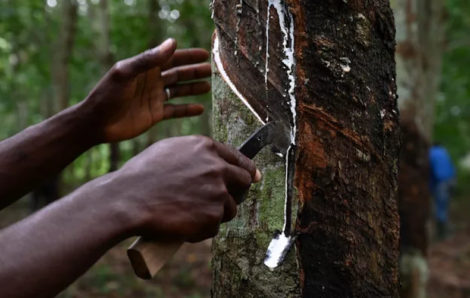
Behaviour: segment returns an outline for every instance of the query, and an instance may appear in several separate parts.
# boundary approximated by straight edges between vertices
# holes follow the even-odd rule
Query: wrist
[[[74,125],[74,129],[78,137],[86,144],[90,147],[100,144],[104,142],[102,134],[100,119],[92,105],[86,100],[85,100],[77,104],[64,111],[69,117],[73,119]]]
[[[92,181],[86,184],[82,187],[87,201],[87,206],[93,206],[93,210],[97,211],[103,219],[103,223],[107,225],[111,242],[117,243],[128,238],[136,235],[142,224],[142,217],[140,216],[135,204],[129,198],[132,194],[130,189],[120,187],[125,184],[120,180],[119,171],[107,174]]]

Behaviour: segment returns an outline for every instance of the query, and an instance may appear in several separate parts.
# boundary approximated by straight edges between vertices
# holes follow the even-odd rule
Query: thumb
[[[176,42],[173,38],[168,39],[158,46],[133,57],[129,58],[119,62],[116,66],[119,72],[120,73],[126,76],[135,76],[150,69],[161,65],[168,61],[174,53],[176,49]]]

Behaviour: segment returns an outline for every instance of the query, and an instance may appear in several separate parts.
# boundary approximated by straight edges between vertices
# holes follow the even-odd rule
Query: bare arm
[[[92,121],[84,119],[90,114],[82,105],[77,105],[42,123],[28,128],[19,134],[0,143],[0,209],[6,206],[27,192],[43,179],[57,173],[80,154],[88,149],[97,142],[96,130],[94,133]]]
[[[206,82],[196,82],[184,83],[185,81],[204,78],[210,75],[210,67],[207,63],[197,64],[208,59],[208,53],[200,49],[192,49],[176,51],[176,44],[174,40],[169,40],[158,47],[136,56],[119,62],[109,71],[83,102],[64,111],[40,124],[33,126],[14,136],[0,143],[0,210],[30,190],[44,179],[57,173],[78,156],[92,146],[99,143],[120,141],[137,136],[161,120],[176,117],[184,117],[197,115],[203,112],[203,107],[197,104],[173,105],[165,103],[168,99],[163,88],[169,88],[172,97],[194,95],[208,92],[211,86]]]
[[[228,221],[236,215],[236,204],[231,194],[248,187],[253,181],[261,178],[256,176],[254,163],[235,150],[205,137],[183,137],[164,140],[155,144],[131,160],[121,169],[86,184],[68,196],[52,204],[20,222],[0,232],[0,297],[53,297],[89,268],[108,249],[127,237],[137,234],[164,239],[184,241],[200,241],[215,235],[221,222]]]

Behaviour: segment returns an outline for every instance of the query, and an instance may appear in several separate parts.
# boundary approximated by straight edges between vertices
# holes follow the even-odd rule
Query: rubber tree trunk
[[[282,107],[294,108],[295,112],[290,115],[296,124],[295,193],[293,203],[293,227],[297,237],[283,264],[272,272],[263,263],[266,251],[275,230],[282,229],[284,222],[285,192],[285,162],[266,148],[255,159],[264,176],[262,182],[252,187],[246,201],[240,205],[237,218],[223,226],[213,245],[213,297],[398,297],[398,260],[399,222],[396,197],[397,187],[399,143],[394,60],[395,32],[393,17],[388,0],[366,1],[257,0],[231,1],[213,0],[212,7],[216,26],[214,56],[221,59],[214,65],[213,86],[213,125],[215,138],[237,146],[261,124],[241,100],[240,95],[259,112],[260,103],[269,100],[280,100]]]
[[[402,297],[425,297],[426,282],[428,273],[426,258],[428,243],[428,225],[430,218],[430,204],[428,152],[431,140],[434,115],[434,104],[438,90],[441,71],[442,54],[443,50],[442,45],[444,29],[443,22],[443,2],[428,0],[399,0],[391,2],[395,13],[397,31],[397,49],[396,53],[397,69],[398,100],[401,117],[400,124],[401,128],[402,148],[400,162],[399,189],[399,209],[401,224],[401,265]]]

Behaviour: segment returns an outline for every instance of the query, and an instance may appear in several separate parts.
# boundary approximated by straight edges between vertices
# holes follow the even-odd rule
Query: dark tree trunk
[[[107,71],[112,65],[114,60],[113,55],[111,51],[110,30],[109,11],[109,5],[108,0],[100,0],[98,5],[96,23],[95,23],[97,34],[98,32],[99,37],[96,42],[96,46],[97,50],[100,60],[103,73]],[[109,146],[110,153],[109,160],[109,172],[115,171],[119,168],[120,158],[120,148],[119,143],[110,143]]]
[[[284,221],[284,189],[285,183],[284,160],[265,150],[255,159],[264,176],[263,182],[251,189],[247,200],[240,206],[237,218],[223,227],[213,243],[213,297],[398,297],[398,251],[399,223],[396,201],[399,147],[394,54],[394,21],[388,1],[363,1],[260,0],[230,1],[214,0],[213,5],[218,47],[213,50],[222,61],[214,66],[213,87],[214,135],[219,140],[237,145],[261,124],[237,96],[242,95],[264,120],[265,110],[273,109],[265,103],[281,101],[280,107],[295,107],[296,116],[285,114],[296,122],[297,148],[295,167],[294,230],[297,235],[295,244],[280,267],[271,272],[263,263],[266,250],[275,230],[281,229]],[[287,60],[292,45],[294,58]]]
[[[163,21],[159,18],[158,14],[160,10],[160,5],[158,0],[148,0],[148,30],[150,33],[150,39],[148,45],[149,48],[152,48],[158,45],[162,40],[165,33],[165,25]],[[146,133],[146,139],[143,148],[150,146],[158,140],[159,136],[159,132],[162,132],[161,128],[154,126]],[[140,138],[136,138],[135,141],[138,142]]]
[[[427,254],[431,200],[429,190],[429,175],[428,152],[431,141],[434,113],[434,104],[438,89],[441,71],[443,30],[443,2],[430,0],[400,0],[395,2],[394,7],[397,29],[397,49],[396,53],[397,67],[397,83],[398,87],[402,146],[400,161],[399,190],[399,208],[401,227],[400,233],[402,297],[426,297],[425,291],[428,272],[425,258]]]
[[[52,63],[52,78],[54,93],[55,106],[52,114],[57,113],[68,107],[70,94],[69,63],[73,50],[74,46],[78,12],[78,7],[75,0],[65,0],[61,2],[61,28],[57,42],[55,46],[56,54]],[[32,192],[31,197],[32,202],[31,204],[33,211],[38,209],[54,201],[60,197],[61,174],[58,174],[45,181],[45,182]],[[48,117],[53,115],[47,115]]]
[[[78,13],[78,5],[75,0],[65,0],[61,2],[62,18],[61,29],[56,48],[56,59],[54,63],[53,81],[56,101],[56,112],[66,109],[69,105],[70,87],[68,66],[74,45]]]

